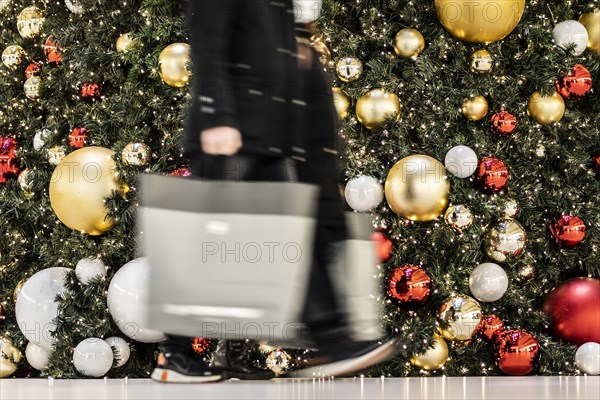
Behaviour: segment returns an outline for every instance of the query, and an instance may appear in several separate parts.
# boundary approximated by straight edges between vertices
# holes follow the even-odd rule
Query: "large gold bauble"
[[[484,239],[484,251],[489,257],[499,262],[508,262],[513,261],[520,257],[524,252],[527,238],[526,232],[523,226],[515,220],[510,218],[503,218],[489,229]]]
[[[100,235],[111,229],[115,222],[107,217],[107,211],[105,207],[105,198],[111,196],[112,192],[124,189],[117,180],[116,167],[113,151],[102,147],[85,147],[75,151],[64,158],[55,169],[51,179],[49,190],[51,205],[58,218],[69,228],[94,236]]]
[[[333,93],[333,99],[336,111],[340,119],[345,119],[348,115],[351,102],[349,95],[344,91],[341,88],[335,87],[332,89]]]
[[[356,115],[361,124],[367,128],[373,130],[383,127],[388,120],[398,121],[400,117],[400,111],[401,107],[399,98],[396,94],[385,91],[384,89],[378,88],[370,91],[364,94],[357,100],[356,107]]]
[[[425,155],[414,155],[405,158],[396,163],[390,171],[385,183],[385,195],[390,208],[398,215],[406,219],[416,221],[430,221],[436,218],[445,211],[448,205],[448,196],[450,188],[450,184],[446,176],[444,165],[435,159]]]
[[[130,46],[133,42],[133,40],[131,37],[130,33],[126,33],[121,35],[118,39],[116,43],[116,48],[117,52],[122,53],[124,53],[128,51]]]
[[[511,33],[523,16],[525,5],[525,0],[498,0],[494,1],[482,0],[435,0],[438,18],[445,29],[458,39],[473,43],[491,43],[502,39]]]
[[[403,29],[396,34],[394,41],[394,48],[397,55],[399,56],[408,58],[417,56],[424,50],[425,44],[424,38],[420,32],[414,29],[409,28],[407,29]]]
[[[190,54],[191,54],[190,45],[185,43],[175,43],[166,47],[159,55],[159,74],[162,80],[167,84],[174,87],[181,88],[186,86],[190,80],[191,72],[190,66],[191,62]]]
[[[5,378],[10,376],[15,373],[23,357],[21,351],[13,345],[11,341],[5,337],[0,337],[0,378]]]
[[[425,353],[416,355],[410,360],[412,364],[425,370],[438,370],[445,364],[448,358],[448,347],[444,339],[440,336],[436,334],[434,337],[434,347],[427,350]]]
[[[477,96],[470,98],[463,100],[462,113],[470,120],[474,121],[478,121],[482,119],[487,115],[488,111],[488,103],[486,99],[482,96]]]
[[[531,96],[528,102],[527,109],[528,115],[532,116],[540,125],[549,125],[557,122],[561,120],[565,112],[565,104],[562,96],[557,92],[550,96],[543,96],[538,92],[534,92]]]
[[[582,25],[583,24],[588,32],[589,39],[588,44],[588,48],[589,48],[599,54],[600,54],[600,9],[590,13],[585,13],[580,16],[579,21]]]
[[[39,35],[45,20],[44,14],[40,10],[34,6],[24,8],[21,12],[17,17],[17,28],[20,35],[24,38],[31,38],[35,37]]]
[[[447,299],[442,306],[439,313],[439,318],[447,324],[445,328],[440,327],[440,331],[445,339],[453,341],[463,341],[471,339],[476,331],[482,319],[482,311],[478,302],[474,299],[465,295],[456,295]]]

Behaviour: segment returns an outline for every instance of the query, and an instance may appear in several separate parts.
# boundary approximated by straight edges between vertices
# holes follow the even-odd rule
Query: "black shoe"
[[[227,378],[236,378],[242,380],[266,380],[273,379],[275,375],[274,371],[257,368],[246,358],[247,352],[245,348],[247,342],[239,340],[220,340],[214,353],[214,358],[210,366],[223,370]]]
[[[342,342],[335,345],[328,345],[327,347],[318,349],[318,357],[310,361],[310,365],[305,368],[290,373],[289,377],[312,378],[318,378],[334,376],[345,376],[380,363],[391,359],[398,353],[399,349],[397,343],[397,338],[380,342]]]
[[[224,379],[224,372],[220,369],[211,367],[196,354],[191,352],[176,352],[168,354],[161,353],[158,359],[158,363],[151,376],[153,380],[164,383],[202,383],[217,382]]]

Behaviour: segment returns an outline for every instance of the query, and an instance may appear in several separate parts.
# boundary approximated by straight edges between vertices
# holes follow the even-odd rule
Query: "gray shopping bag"
[[[313,255],[311,249],[314,237],[316,204],[319,189],[312,185],[293,183],[207,181],[151,175],[141,177],[142,202],[138,214],[143,252],[148,258],[151,268],[148,324],[149,328],[172,334],[219,339],[253,339],[268,342],[282,340],[287,342],[296,340],[301,329],[300,316],[304,305],[309,270]]]

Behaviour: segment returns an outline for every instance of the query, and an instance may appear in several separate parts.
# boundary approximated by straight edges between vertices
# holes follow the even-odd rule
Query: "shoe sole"
[[[344,376],[369,367],[388,360],[392,358],[398,351],[397,340],[390,340],[372,351],[359,357],[355,358],[303,369],[290,373],[288,376],[292,378],[322,378],[334,376]]]
[[[194,376],[190,376],[182,374],[172,370],[157,368],[155,368],[151,376],[152,379],[158,382],[165,383],[205,383],[218,382],[224,379],[222,375],[218,375]]]

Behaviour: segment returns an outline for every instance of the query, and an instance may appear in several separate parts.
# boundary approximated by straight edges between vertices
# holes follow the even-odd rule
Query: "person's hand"
[[[200,139],[203,152],[210,155],[225,155],[230,156],[236,154],[242,146],[242,138],[239,130],[228,126],[221,126],[223,127],[218,127],[207,129],[201,132]]]

